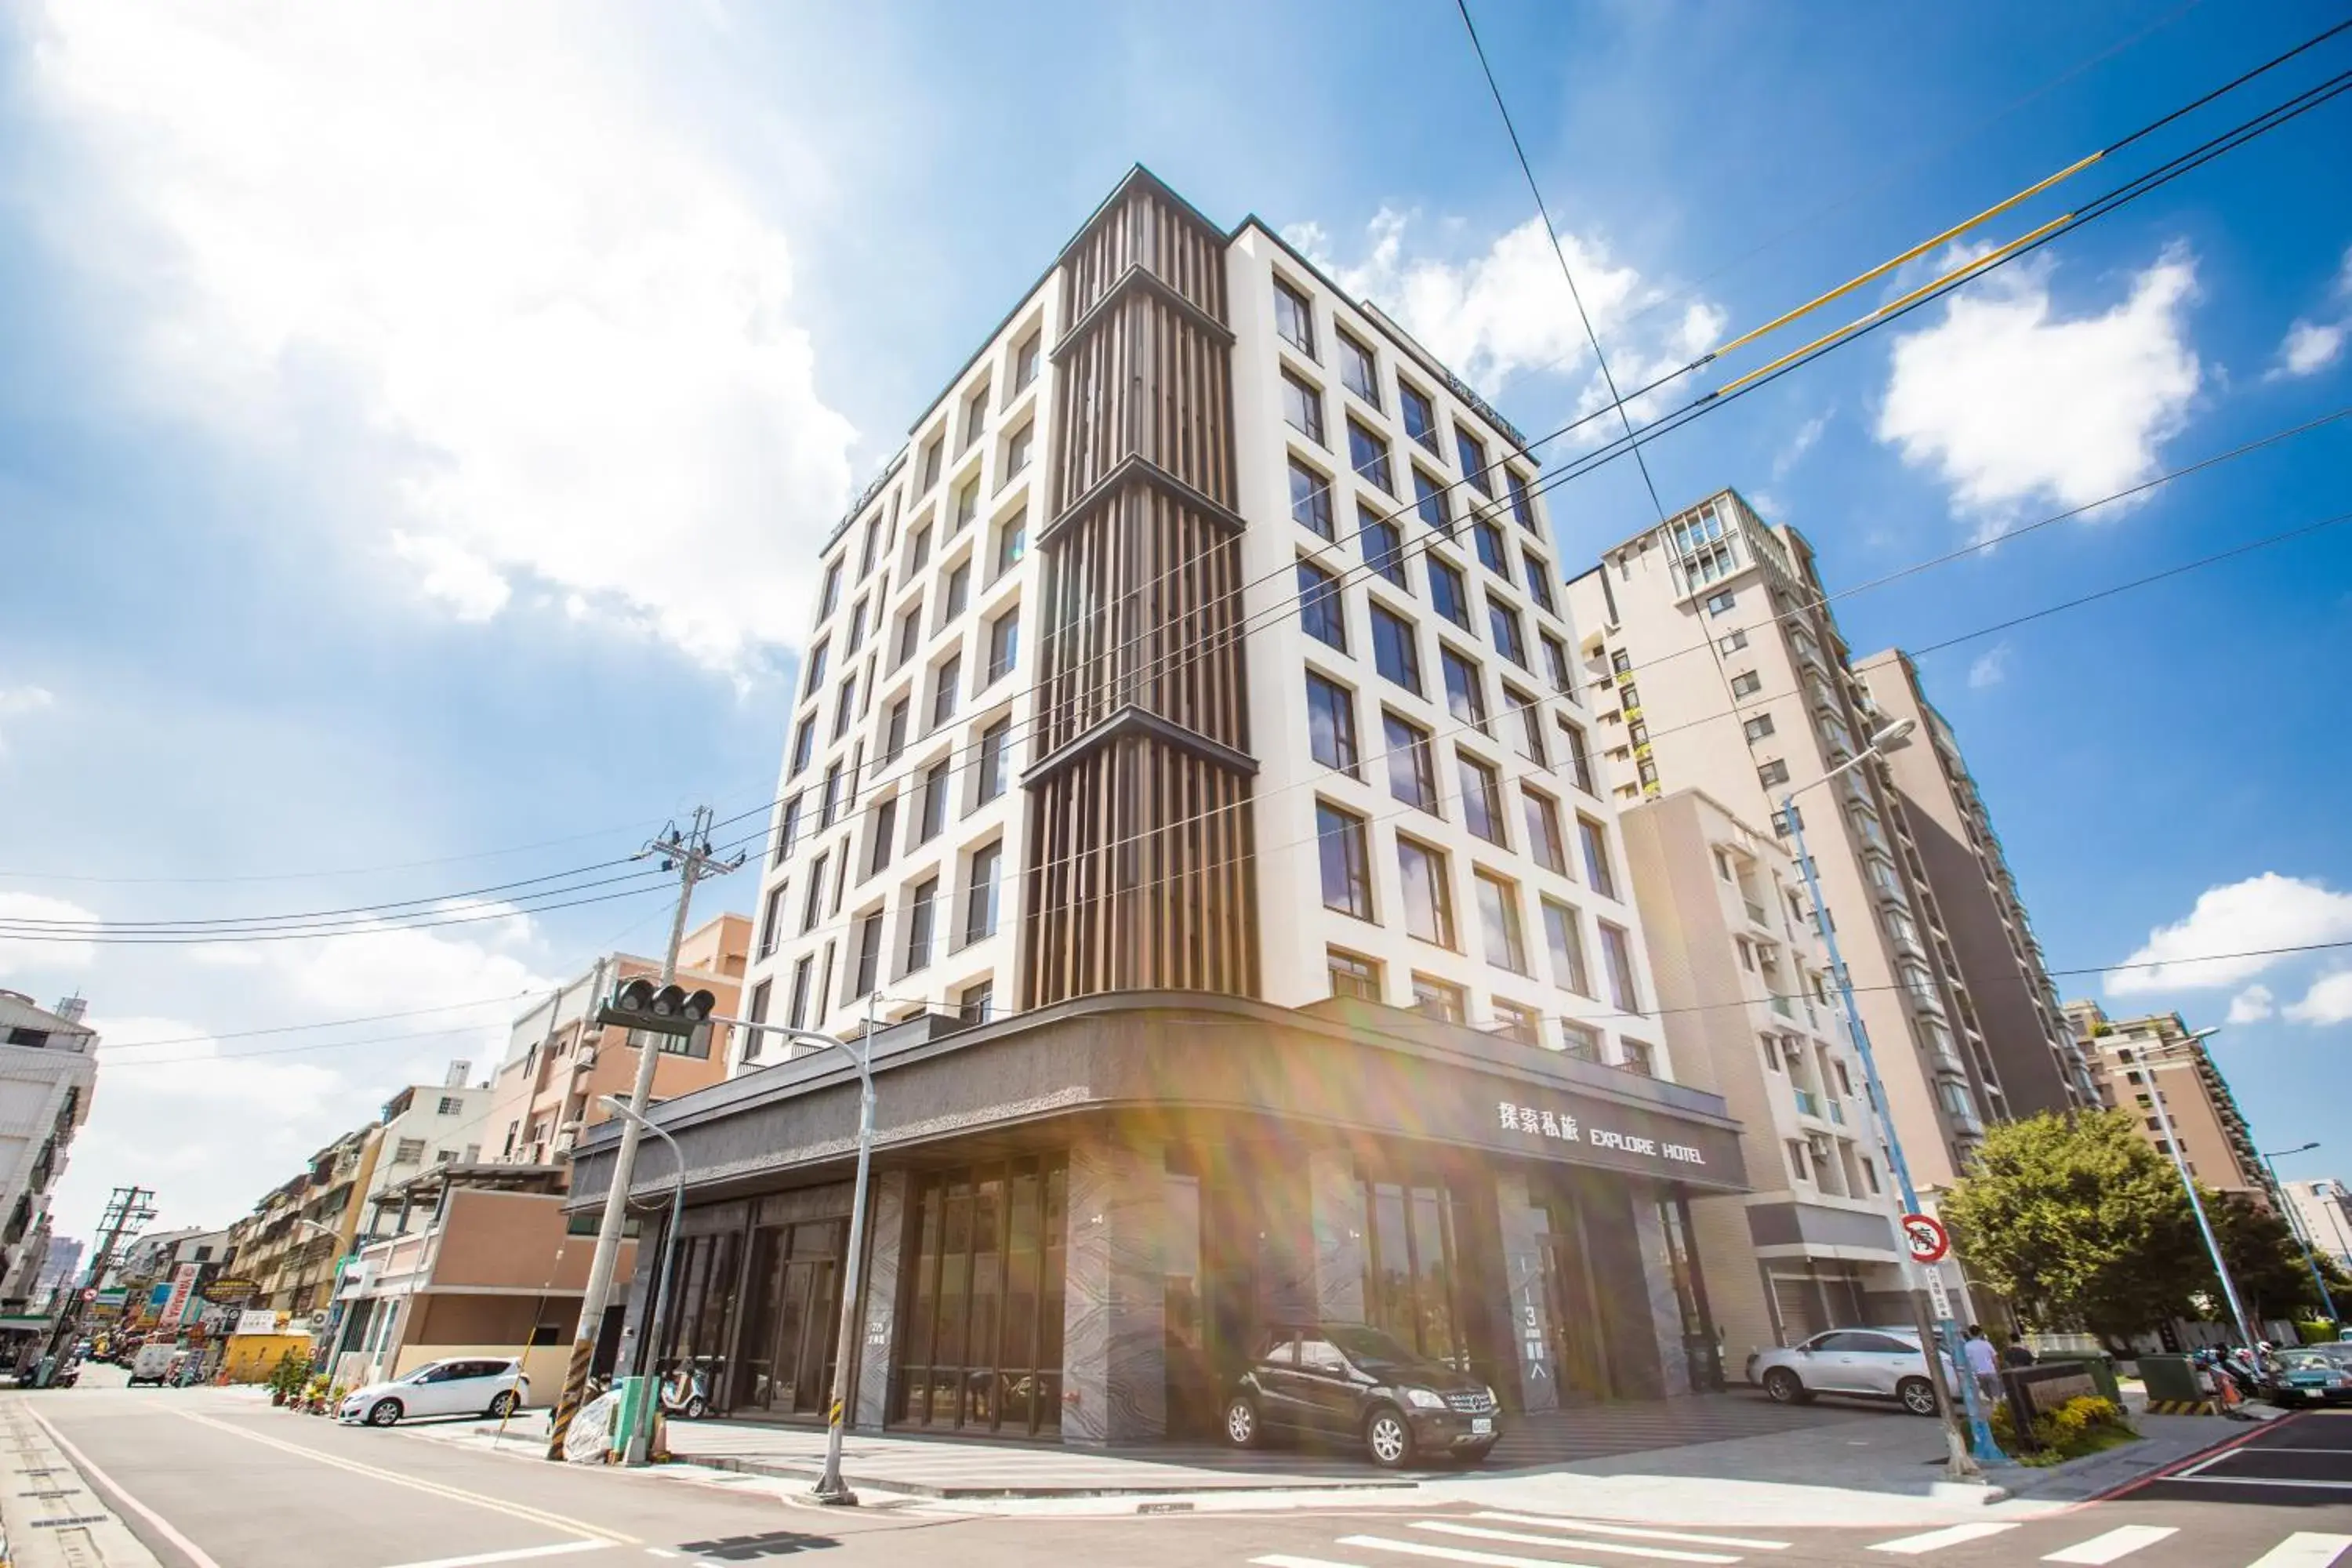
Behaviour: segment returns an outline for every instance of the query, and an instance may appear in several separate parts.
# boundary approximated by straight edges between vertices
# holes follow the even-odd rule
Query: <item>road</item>
[[[1084,1518],[1033,1514],[967,1516],[916,1506],[824,1511],[779,1497],[772,1484],[558,1466],[437,1442],[424,1429],[366,1430],[272,1410],[244,1394],[215,1391],[84,1388],[26,1396],[90,1484],[163,1562],[177,1568],[462,1568],[492,1563],[614,1564],[765,1563],[821,1552],[829,1565],[945,1561],[965,1568],[1070,1562],[1151,1568],[1394,1568],[1449,1563],[1473,1568],[1641,1568],[1644,1565],[1785,1563],[1811,1568],[1918,1562],[1938,1568],[2058,1563],[2153,1568],[2352,1568],[2352,1414],[2308,1415],[2247,1434],[2244,1443],[2113,1500],[2043,1518],[1915,1530],[1792,1530],[1616,1524],[1485,1507],[1383,1507],[1362,1500],[1315,1510]]]

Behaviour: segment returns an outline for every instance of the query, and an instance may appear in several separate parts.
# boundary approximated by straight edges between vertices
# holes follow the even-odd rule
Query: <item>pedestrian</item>
[[[1963,1349],[1969,1369],[1975,1379],[1981,1395],[1988,1404],[1997,1402],[2000,1393],[1998,1354],[1981,1325],[1971,1323],[1967,1330]]]

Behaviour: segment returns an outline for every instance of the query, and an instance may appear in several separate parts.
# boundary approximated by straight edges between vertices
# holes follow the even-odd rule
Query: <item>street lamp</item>
[[[2193,1061],[2164,1063],[2148,1061],[2149,1056],[2189,1050],[2221,1032],[2217,1025],[2190,1032],[2178,1047],[2159,1047],[2158,1053],[2141,1052],[2134,1064],[2146,1066],[2150,1101],[2156,1111],[2165,1142],[2180,1178],[2243,1345],[2251,1352],[2258,1342],[2252,1331],[2233,1280],[2227,1268],[2218,1241],[2169,1120],[2163,1095],[2153,1073],[2169,1066],[2194,1065]]]
[[[1871,1047],[1807,845],[1795,799],[1805,791],[1827,784],[1863,763],[1908,744],[1917,722],[1906,717],[1874,731],[1864,750],[1806,785],[1784,792],[1780,804],[1837,988],[1845,1022],[1864,1068],[1865,1081],[1906,1215],[1921,1212]],[[1953,1406],[1927,1284],[1926,1268],[1909,1256],[1906,1242],[1905,1262],[1916,1327],[1947,1439],[1948,1470],[1955,1476],[1975,1475],[1979,1468],[1951,1419]],[[1972,1378],[1962,1378],[1962,1400],[1978,1455],[1997,1461],[2000,1454],[1978,1407]]]
[[[2338,1321],[2336,1305],[2310,1246],[2299,1210],[2286,1194],[2275,1169],[2273,1159],[2315,1151],[2323,1145],[2315,1140],[2294,1149],[2261,1154],[2270,1177],[2273,1195],[2285,1206],[2289,1225],[2318,1290],[2328,1319],[2332,1322]]]
[[[663,1313],[681,1220],[686,1163],[677,1142],[669,1133],[636,1110],[619,1096],[607,1094],[598,1097],[609,1111],[662,1140],[672,1152],[675,1167],[671,1209],[656,1279],[647,1327],[648,1365],[653,1373],[654,1386],[640,1403],[639,1411],[625,1441],[624,1464],[634,1466],[646,1464],[651,1426],[651,1406],[660,1397],[660,1376],[657,1364]]]

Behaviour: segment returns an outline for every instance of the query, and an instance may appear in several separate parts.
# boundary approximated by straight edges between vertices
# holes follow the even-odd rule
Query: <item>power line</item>
[[[640,897],[666,890],[657,885],[580,899],[395,924],[358,925],[340,928],[253,932],[238,931],[204,934],[136,933],[122,935],[0,932],[0,942],[44,942],[123,946],[152,945],[186,945],[305,940],[438,929],[443,927],[522,918],[562,910]]]
[[[87,920],[23,916],[0,916],[0,933],[15,930],[63,931],[153,929],[159,931],[237,926],[269,927],[350,923],[339,917],[390,920],[416,906],[444,905],[584,875],[592,871],[627,865],[645,857],[636,855],[515,881],[410,899],[316,910],[250,915],[129,920],[103,918]],[[663,873],[639,871],[558,889],[546,889],[523,898],[549,897]]]

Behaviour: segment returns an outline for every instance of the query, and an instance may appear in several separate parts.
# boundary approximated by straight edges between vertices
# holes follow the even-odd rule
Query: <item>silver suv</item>
[[[1932,1417],[1937,1412],[1935,1394],[1916,1330],[1874,1328],[1830,1330],[1791,1346],[1752,1353],[1746,1363],[1746,1381],[1760,1386],[1778,1404],[1804,1404],[1823,1394],[1896,1402],[1912,1414]],[[1957,1387],[1957,1374],[1948,1355],[1942,1359],[1948,1387]]]

